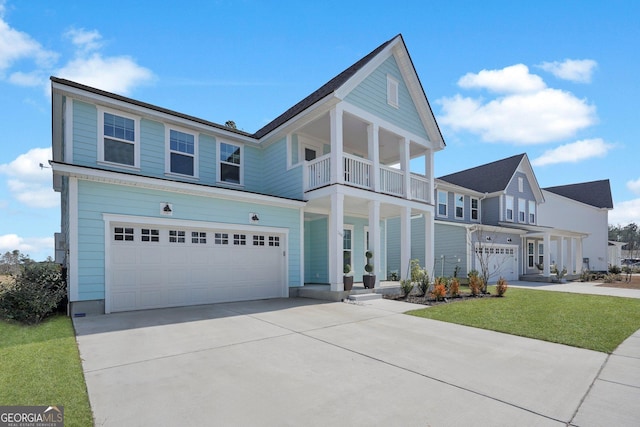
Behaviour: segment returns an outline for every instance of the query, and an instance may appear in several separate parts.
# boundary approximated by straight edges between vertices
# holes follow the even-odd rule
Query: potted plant
[[[345,264],[344,267],[343,273],[344,273],[343,277],[344,291],[348,291],[352,290],[353,284],[353,276],[351,273],[351,268],[350,264]]]
[[[370,262],[373,255],[372,251],[368,251],[364,254],[367,259],[367,262],[364,268],[367,274],[363,275],[363,283],[365,288],[372,289],[375,287],[376,279],[376,275],[372,274],[374,270],[374,265]]]

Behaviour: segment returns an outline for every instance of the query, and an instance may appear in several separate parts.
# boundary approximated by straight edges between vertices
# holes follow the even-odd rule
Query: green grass
[[[71,321],[67,316],[55,316],[36,326],[25,326],[0,320],[0,405],[16,406],[29,405],[64,405],[65,426],[93,426],[93,420],[79,355]]]
[[[411,315],[486,329],[603,352],[610,353],[623,341],[640,328],[640,299],[565,293],[525,289],[509,288],[503,298],[480,298],[472,300],[441,305],[407,312]],[[490,286],[490,292],[495,293],[494,289]]]

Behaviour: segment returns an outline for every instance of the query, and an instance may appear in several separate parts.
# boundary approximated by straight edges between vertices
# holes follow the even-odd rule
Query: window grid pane
[[[104,113],[104,135],[128,141],[134,142],[135,138],[135,124],[134,120],[127,118],[108,113]]]

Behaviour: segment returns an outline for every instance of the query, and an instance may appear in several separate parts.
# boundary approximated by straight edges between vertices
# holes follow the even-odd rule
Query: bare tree
[[[487,229],[478,227],[472,230],[469,234],[469,245],[471,252],[475,254],[476,268],[482,281],[482,292],[486,292],[487,286],[490,280],[496,280],[501,276],[502,269],[508,258],[500,255],[504,255],[503,248],[496,247],[500,233],[495,232],[491,232]]]

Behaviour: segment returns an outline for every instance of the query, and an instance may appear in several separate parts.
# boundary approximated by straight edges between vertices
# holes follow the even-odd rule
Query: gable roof
[[[375,57],[379,53],[398,37],[398,35],[380,45],[367,55],[343,71],[305,98],[283,113],[275,119],[256,132],[253,136],[259,139],[316,103],[337,90]]]
[[[438,179],[455,185],[473,190],[482,193],[492,193],[502,191],[507,187],[513,176],[526,154],[521,154],[458,172],[440,177]]]
[[[555,194],[575,200],[579,202],[593,206],[597,208],[602,208],[613,209],[613,203],[609,179],[595,181],[544,188],[545,190]]]

